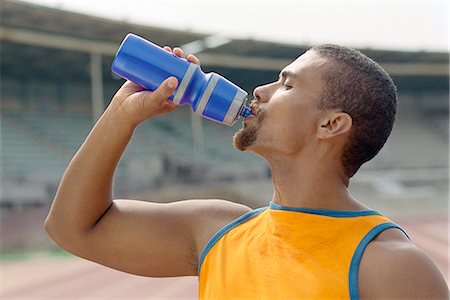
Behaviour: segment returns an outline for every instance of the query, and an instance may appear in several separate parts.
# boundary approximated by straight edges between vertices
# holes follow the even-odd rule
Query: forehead
[[[332,63],[331,61],[318,55],[318,54],[313,51],[307,51],[290,64],[283,69],[280,73],[280,75],[285,74],[290,74],[297,79],[302,82],[314,82],[323,81],[322,76],[329,68]]]

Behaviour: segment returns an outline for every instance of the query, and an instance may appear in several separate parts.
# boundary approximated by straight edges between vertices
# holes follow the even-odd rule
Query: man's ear
[[[349,114],[342,112],[337,113],[332,113],[322,120],[318,129],[318,139],[324,139],[334,137],[347,133],[351,129],[352,123],[352,119]]]

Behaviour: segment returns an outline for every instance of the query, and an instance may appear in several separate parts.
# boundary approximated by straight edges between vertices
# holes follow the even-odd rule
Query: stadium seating
[[[191,112],[185,107],[171,114],[144,123],[139,126],[120,163],[115,177],[117,182],[127,182],[128,188],[139,188],[139,184],[149,187],[164,180],[187,181],[191,180],[202,182],[210,180],[238,178],[244,176],[263,176],[266,164],[259,159],[249,154],[240,154],[231,146],[231,138],[235,129],[209,122],[203,126],[205,147],[203,151],[194,152],[191,123]],[[91,115],[76,113],[40,113],[2,110],[2,178],[11,182],[20,181],[39,181],[54,190],[68,163],[88,134],[92,126]]]
[[[183,182],[208,182],[220,180],[234,180],[264,177],[268,175],[268,169],[265,162],[253,154],[236,152],[231,143],[233,134],[242,125],[240,120],[232,128],[202,119],[204,147],[194,146],[191,119],[199,116],[191,116],[190,108],[184,107],[172,113],[144,123],[139,126],[118,167],[115,177],[119,187],[124,186],[132,190],[153,187],[166,183]],[[57,113],[27,112],[4,109],[1,116],[2,180],[4,184],[9,182],[10,187],[16,186],[17,182],[36,183],[43,185],[49,192],[53,193],[68,163],[88,134],[92,126],[92,117],[85,113],[63,112]],[[440,168],[448,166],[448,118],[446,114],[435,114],[428,122],[424,122],[424,116],[400,114],[388,143],[374,160],[368,163],[365,169],[420,168]]]

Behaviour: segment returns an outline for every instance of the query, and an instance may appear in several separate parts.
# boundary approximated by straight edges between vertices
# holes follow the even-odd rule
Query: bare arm
[[[119,160],[131,138],[136,127],[142,122],[154,116],[166,113],[177,107],[165,100],[173,93],[177,83],[175,78],[169,78],[154,92],[145,91],[137,85],[127,81],[116,94],[110,104],[72,160],[64,174],[45,224],[47,232],[61,247],[77,255],[120,270],[141,275],[158,276],[196,275],[199,252],[211,233],[211,229],[219,228],[249,209],[243,206],[223,201],[182,201],[169,204],[160,204],[128,200],[113,200],[112,189],[113,175]],[[190,60],[198,63],[197,59],[191,56]],[[212,225],[209,230],[204,225],[209,223]],[[184,55],[178,51],[177,55]]]
[[[359,275],[359,287],[361,299],[449,299],[449,290],[444,278],[434,263],[427,254],[405,239],[398,230],[392,229],[386,231],[381,238],[369,244],[362,258]],[[396,234],[399,238],[395,240]]]

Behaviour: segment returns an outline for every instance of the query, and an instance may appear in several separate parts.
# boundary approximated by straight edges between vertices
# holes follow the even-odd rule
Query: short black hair
[[[338,109],[349,114],[352,118],[352,126],[349,137],[344,146],[341,160],[346,175],[351,178],[363,164],[371,159],[378,153],[385,143],[392,130],[397,111],[397,96],[396,87],[392,79],[382,67],[370,58],[358,51],[350,48],[331,44],[323,44],[310,49],[322,57],[333,60],[332,68],[324,76],[326,84],[318,104],[320,109]]]

